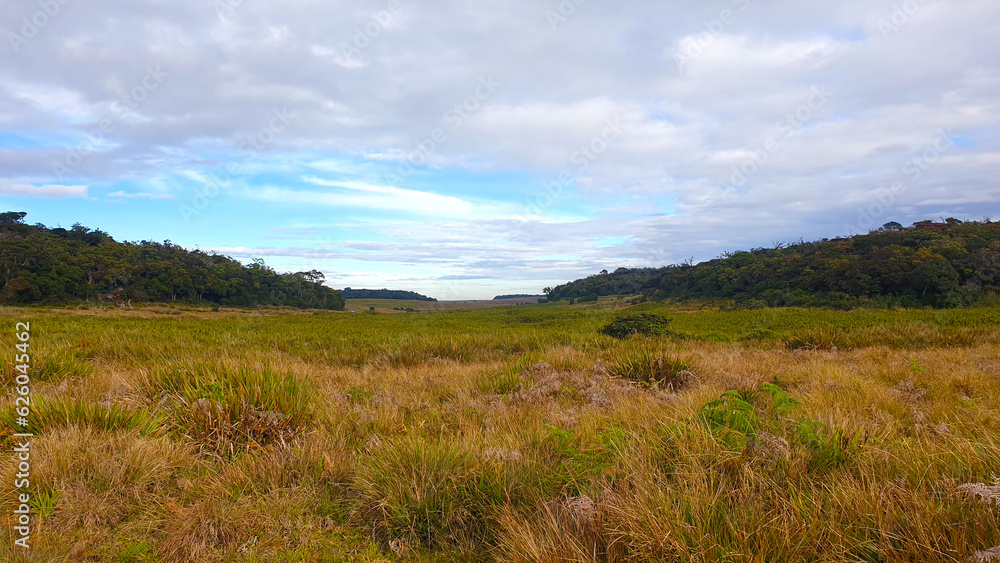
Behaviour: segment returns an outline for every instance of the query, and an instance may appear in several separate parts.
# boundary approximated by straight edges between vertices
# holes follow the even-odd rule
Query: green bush
[[[600,329],[601,333],[617,339],[624,339],[637,334],[649,336],[659,336],[671,334],[667,327],[672,320],[664,315],[653,313],[634,313],[624,315],[612,321]]]

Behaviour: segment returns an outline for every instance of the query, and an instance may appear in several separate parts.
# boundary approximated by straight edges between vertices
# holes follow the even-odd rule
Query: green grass
[[[610,365],[609,372],[612,376],[669,390],[678,390],[688,384],[693,376],[691,361],[657,348],[647,348],[639,346],[631,349],[627,349],[619,353]]]
[[[232,456],[241,451],[263,447],[277,441],[290,441],[310,424],[315,392],[291,375],[280,373],[268,366],[230,368],[226,366],[201,363],[185,367],[158,370],[146,383],[146,392],[151,399],[156,397],[171,415],[173,429],[181,435],[207,449],[220,454]]]
[[[1000,469],[1000,309],[843,311],[800,309],[732,311],[644,302],[631,310],[670,317],[670,334],[613,339],[599,330],[623,315],[624,300],[601,299],[597,302],[404,313],[332,312],[141,307],[131,311],[1,309],[0,334],[12,335],[16,321],[32,322],[32,472],[33,510],[43,518],[36,534],[38,558],[107,561],[721,561],[963,561],[1000,543],[1000,511],[956,489],[963,483],[991,484]],[[0,436],[10,448],[15,396],[9,393],[0,411]],[[0,486],[0,510],[10,514],[15,492],[11,480]],[[0,471],[15,475],[15,459],[0,455]]]

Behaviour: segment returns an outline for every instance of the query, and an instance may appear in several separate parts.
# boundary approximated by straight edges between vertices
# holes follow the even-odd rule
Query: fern
[[[840,467],[856,454],[862,441],[861,431],[849,434],[842,428],[831,427],[826,424],[812,420],[804,419],[799,422],[799,440],[812,451],[808,467],[812,470],[820,472],[835,469]]]
[[[797,400],[793,398],[783,389],[777,385],[772,383],[764,383],[759,389],[766,393],[772,398],[773,404],[772,409],[775,414],[782,415],[787,415],[801,407],[801,403]]]
[[[755,436],[759,423],[753,407],[739,392],[731,390],[723,393],[721,397],[704,405],[698,415],[699,419],[706,423],[716,437],[728,446],[735,449],[745,447],[748,436]]]

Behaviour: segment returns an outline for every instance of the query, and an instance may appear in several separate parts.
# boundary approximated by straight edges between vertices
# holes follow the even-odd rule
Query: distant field
[[[347,307],[363,310],[373,307],[379,309],[410,308],[423,311],[441,311],[463,309],[474,309],[533,304],[537,304],[538,298],[515,298],[517,299],[494,300],[466,300],[433,302],[414,300],[366,299],[350,299],[346,301]]]
[[[625,299],[594,302],[389,313],[390,308],[454,304],[360,299],[348,303],[358,312],[224,309],[160,305],[129,310],[0,308],[0,345],[14,358],[15,322],[30,321],[31,454],[34,561],[696,561],[895,561],[961,562],[1000,543],[1000,485],[1000,330],[1000,309],[861,311],[778,309],[731,311],[643,303],[628,311],[667,315],[671,334],[616,340],[597,331],[624,312]],[[16,367],[7,361],[0,373],[7,392],[0,415],[0,515],[10,530],[15,503],[14,408]]]

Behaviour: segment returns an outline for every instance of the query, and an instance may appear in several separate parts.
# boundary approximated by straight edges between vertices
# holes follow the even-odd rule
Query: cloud
[[[161,194],[140,192],[128,193],[122,190],[113,192],[107,194],[107,197],[131,199],[140,198],[156,200],[171,199],[173,196],[169,194]]]
[[[37,186],[30,184],[7,182],[0,181],[0,194],[20,196],[56,198],[86,198],[88,190],[87,185],[69,185],[47,184]]]
[[[459,198],[432,193],[353,181],[333,181],[307,176],[302,180],[309,184],[340,189],[336,191],[320,191],[298,190],[270,187],[249,190],[244,194],[249,198],[278,203],[333,206],[347,208],[360,208],[378,211],[393,211],[436,216],[453,216],[471,213],[474,208],[472,204]]]
[[[278,4],[241,2],[220,14],[213,2],[177,0],[168,11],[125,0],[94,0],[42,30],[13,56],[0,58],[0,142],[0,166],[12,180],[0,184],[0,194],[86,198],[88,186],[115,186],[107,198],[88,204],[96,217],[106,201],[161,197],[187,202],[231,162],[242,165],[189,231],[174,215],[157,226],[161,238],[189,237],[192,245],[267,249],[267,241],[234,227],[245,223],[276,229],[312,224],[310,231],[287,230],[286,247],[268,250],[275,259],[310,263],[364,279],[418,279],[429,285],[449,276],[473,276],[457,291],[490,293],[491,281],[543,285],[620,265],[658,265],[783,240],[836,236],[846,227],[951,215],[969,217],[1000,214],[995,179],[1000,145],[1000,4],[993,0],[927,0],[901,22],[895,0],[819,2],[722,0],[719,4],[634,0],[621,4],[585,2],[553,29],[545,15],[557,2],[499,0],[488,8],[469,0],[432,6],[406,1],[388,19],[377,13],[385,7],[356,0]],[[53,174],[52,161],[60,161],[107,118],[115,123],[102,143],[64,178]],[[960,141],[912,179],[906,164],[932,146],[940,130],[949,128]],[[883,187],[902,180],[906,187],[878,217],[865,217]],[[138,91],[149,66],[168,73],[156,90]],[[481,76],[494,76],[499,86],[488,98],[474,100]],[[423,146],[429,153],[405,174],[395,174]],[[622,130],[613,140],[598,141],[610,119]],[[14,23],[38,9],[27,3],[7,16]],[[288,108],[288,125],[272,128],[273,112]],[[679,66],[677,58],[694,40],[701,49]],[[815,88],[826,88],[828,100],[809,104]],[[113,230],[118,219],[111,213],[99,227]],[[124,103],[131,111],[127,120],[114,111]]]

